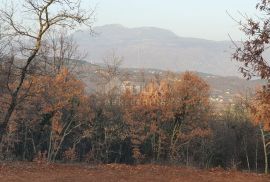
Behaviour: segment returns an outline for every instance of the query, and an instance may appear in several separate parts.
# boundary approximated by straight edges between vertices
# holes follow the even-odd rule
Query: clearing
[[[248,182],[270,182],[270,175],[257,174],[251,173],[244,173],[233,171],[225,171],[220,169],[204,170],[171,166],[147,165],[142,165],[132,166],[115,164],[90,166],[91,165],[82,165],[54,164],[46,165],[48,164],[28,163],[0,163],[0,181],[3,182],[7,181],[10,182],[29,182],[33,181],[38,182],[49,182],[53,181],[62,182],[97,182],[132,181],[137,182],[162,181],[166,182],[171,181],[196,182]]]

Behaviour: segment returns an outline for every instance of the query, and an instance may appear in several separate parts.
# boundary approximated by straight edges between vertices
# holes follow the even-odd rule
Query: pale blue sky
[[[241,16],[236,12],[239,11],[254,16],[256,12],[255,7],[258,0],[84,0],[85,6],[92,6],[97,5],[95,26],[107,24],[121,24],[128,27],[153,26],[172,30],[173,31],[180,36],[202,38],[214,40],[228,40],[228,32],[234,39],[238,40],[241,39],[242,34],[240,32],[237,25],[226,13],[228,10],[232,16],[240,20]]]

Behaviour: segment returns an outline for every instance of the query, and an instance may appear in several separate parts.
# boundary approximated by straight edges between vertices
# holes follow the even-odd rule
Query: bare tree
[[[104,67],[101,67],[98,71],[99,76],[107,82],[108,82],[113,79],[120,76],[121,72],[120,67],[123,62],[123,57],[117,56],[115,52],[113,51],[112,53],[103,58],[103,61]]]
[[[4,116],[4,118],[0,126],[0,142],[6,130],[13,112],[18,102],[18,97],[25,81],[26,80],[28,71],[35,58],[37,57],[42,46],[45,35],[51,29],[55,27],[64,27],[69,29],[73,29],[80,25],[85,25],[91,28],[92,23],[91,21],[94,11],[87,11],[81,7],[81,0],[24,0],[20,6],[15,9],[11,1],[7,2],[5,6],[0,9],[0,21],[5,30],[4,35],[12,38],[14,44],[20,51],[21,55],[26,57],[26,61],[21,65],[17,82],[15,87],[11,92],[11,98]],[[21,10],[20,17],[24,16],[24,21],[16,16],[16,10]]]
[[[68,68],[70,72],[71,72],[77,75],[81,74],[82,70],[80,66],[80,61],[84,59],[86,56],[86,54],[82,52],[78,49],[78,46],[72,35],[68,35],[67,31],[65,29],[57,30],[54,29],[49,32],[45,39],[42,47],[40,52],[41,62],[42,60],[41,69],[45,72],[47,72],[57,74],[64,67]]]
[[[119,90],[119,83],[126,75],[126,77],[129,75],[124,74],[120,67],[123,61],[123,58],[119,56],[118,57],[114,51],[113,52],[109,54],[103,58],[103,64],[102,66],[98,66],[95,71],[97,75],[97,77],[93,81],[97,83],[98,87],[98,92],[104,94],[104,93],[108,94],[110,92],[116,94]]]

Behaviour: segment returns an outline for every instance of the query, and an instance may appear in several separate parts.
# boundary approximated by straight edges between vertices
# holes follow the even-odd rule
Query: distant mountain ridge
[[[168,30],[152,27],[128,28],[121,25],[106,25],[104,26],[94,27],[95,36],[89,36],[89,33],[85,31],[77,31],[72,35],[78,44],[80,49],[88,52],[87,61],[94,63],[101,63],[104,57],[115,51],[117,55],[124,57],[123,67],[136,68],[150,68],[182,72],[183,71],[188,70],[201,72],[224,76],[239,76],[238,69],[235,63],[231,61],[231,55],[233,51],[231,41],[215,41],[193,38],[183,38]]]

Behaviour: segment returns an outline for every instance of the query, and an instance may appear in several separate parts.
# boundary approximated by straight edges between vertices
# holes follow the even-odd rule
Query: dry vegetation
[[[135,181],[174,181],[197,182],[197,181],[206,182],[212,181],[219,182],[232,182],[230,181],[239,182],[266,182],[270,180],[270,176],[268,176],[250,173],[242,173],[234,171],[225,171],[220,169],[204,170],[200,170],[189,168],[184,168],[171,166],[145,165],[132,166],[116,164],[100,165],[96,166],[82,165],[67,165],[55,164],[51,165],[32,163],[12,163],[10,164],[1,164],[0,177],[2,182],[3,181],[29,182],[34,181],[38,182],[45,181],[79,181],[83,182],[96,181]]]
[[[186,168],[149,165],[153,163],[164,163],[191,166],[207,169],[220,166],[226,169],[233,169],[253,171],[264,171],[268,173],[268,161],[270,149],[270,123],[269,119],[270,97],[270,84],[266,85],[251,99],[242,100],[228,108],[222,113],[216,113],[209,99],[210,88],[208,84],[195,74],[188,72],[181,75],[168,74],[163,80],[158,77],[146,83],[144,88],[139,93],[134,92],[134,88],[129,88],[122,90],[116,87],[106,91],[90,95],[84,91],[84,85],[74,70],[70,60],[74,60],[73,54],[75,46],[63,36],[50,40],[50,36],[53,30],[59,33],[63,26],[71,28],[84,24],[88,25],[91,15],[87,15],[80,7],[80,1],[60,0],[25,0],[24,8],[29,13],[36,17],[38,28],[33,30],[16,23],[13,16],[14,9],[4,9],[0,11],[0,22],[5,26],[4,37],[1,43],[7,41],[11,49],[0,52],[0,161],[36,161],[36,163],[2,163],[0,171],[0,181],[186,181],[270,181],[269,176],[218,169],[210,170],[199,170]],[[260,28],[259,23],[249,20],[247,26],[251,28],[243,29],[250,40],[244,43],[244,49],[238,48],[233,58],[245,65],[240,71],[249,79],[253,76],[258,76],[270,82],[270,67],[262,56],[265,46],[269,44],[270,38],[269,21],[264,22],[266,29]],[[106,85],[118,77],[118,64],[108,68],[103,74]],[[262,0],[257,8],[261,11],[270,13],[270,1]],[[56,162],[87,162],[88,166],[83,164],[78,165],[54,164]],[[120,165],[120,163],[137,164],[134,166]],[[99,166],[89,166],[94,163],[103,164]],[[253,40],[254,33],[261,35]],[[24,42],[26,37],[33,45]],[[52,10],[61,6],[59,12]],[[105,165],[110,163],[119,163],[112,165]]]

